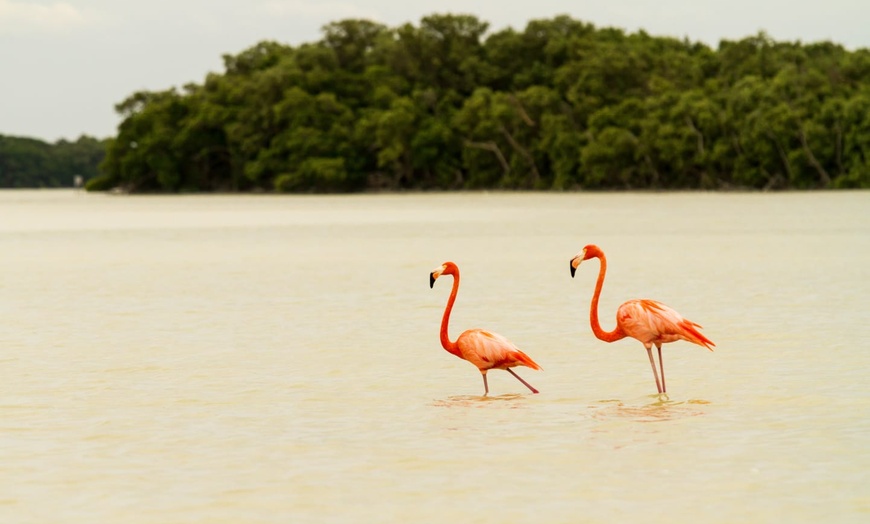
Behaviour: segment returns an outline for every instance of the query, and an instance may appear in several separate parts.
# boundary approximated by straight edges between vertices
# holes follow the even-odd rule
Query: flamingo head
[[[599,257],[601,254],[600,248],[593,244],[590,244],[586,246],[571,259],[570,264],[570,270],[572,278],[574,277],[576,270],[583,261],[592,258]]]
[[[448,261],[441,265],[441,266],[430,273],[430,288],[432,288],[436,279],[445,274],[454,275],[458,274],[458,268],[455,263]]]

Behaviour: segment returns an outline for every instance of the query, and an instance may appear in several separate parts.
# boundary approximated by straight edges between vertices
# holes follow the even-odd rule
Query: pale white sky
[[[715,47],[721,38],[738,39],[764,30],[777,40],[832,40],[849,48],[870,47],[870,0],[827,0],[823,2],[796,2],[792,0],[536,0],[524,2],[513,0],[442,0],[438,2],[416,2],[405,0],[0,0],[0,134],[33,137],[51,141],[61,138],[74,139],[83,133],[101,138],[114,135],[119,121],[112,106],[137,90],[160,90],[190,82],[201,83],[207,71],[222,71],[221,54],[234,54],[266,38],[294,45],[319,39],[322,24],[346,18],[370,18],[392,27],[405,22],[418,23],[421,17],[434,12],[471,13],[490,23],[491,31],[510,26],[521,31],[529,20],[564,14],[600,26],[616,26],[632,32],[642,28],[654,35],[665,35],[699,40]]]

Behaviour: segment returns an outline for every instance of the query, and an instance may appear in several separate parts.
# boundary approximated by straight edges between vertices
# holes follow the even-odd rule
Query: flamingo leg
[[[647,347],[646,350],[647,350],[652,369],[654,374],[659,395],[663,392],[659,381],[658,372],[651,351],[651,347]]]
[[[540,392],[520,377],[514,372],[509,368],[504,368],[522,383],[531,390],[531,392],[535,394],[536,394]]]
[[[487,396],[488,394],[488,389],[487,376],[485,372],[483,372],[482,375],[485,388],[485,392],[484,396]]]
[[[663,368],[663,364],[661,348],[661,344],[657,344],[658,355],[660,368],[661,372],[661,376],[662,392],[666,394],[666,387],[665,376]]]

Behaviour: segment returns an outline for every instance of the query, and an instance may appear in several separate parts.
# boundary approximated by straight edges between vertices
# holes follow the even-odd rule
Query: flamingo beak
[[[586,250],[584,249],[576,255],[570,262],[570,267],[571,277],[573,278],[575,274],[576,270],[585,258]]]
[[[445,271],[446,267],[442,265],[442,266],[438,268],[430,273],[430,289],[433,288],[435,280],[441,276],[444,271]]]

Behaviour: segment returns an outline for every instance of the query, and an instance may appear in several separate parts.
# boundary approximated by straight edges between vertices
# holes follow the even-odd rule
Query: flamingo
[[[600,268],[590,308],[590,321],[593,332],[598,339],[607,342],[613,342],[629,336],[636,339],[642,343],[647,351],[659,394],[666,393],[666,388],[661,349],[662,344],[682,340],[694,343],[713,351],[715,344],[698,331],[702,326],[686,319],[675,310],[657,301],[646,299],[638,299],[626,301],[618,308],[616,316],[616,328],[608,333],[601,328],[598,317],[598,304],[606,270],[606,258],[603,252],[598,246],[591,244],[586,246],[570,260],[570,270],[572,278],[582,261],[597,257],[600,262]],[[657,347],[661,377],[660,381],[651,350],[653,344]]]
[[[450,340],[448,334],[449,317],[455,301],[459,285],[460,276],[458,267],[455,263],[448,261],[430,273],[430,288],[434,287],[435,280],[444,275],[453,275],[454,279],[452,289],[443,316],[440,331],[440,340],[444,349],[450,353],[470,362],[477,367],[482,375],[485,388],[484,396],[488,395],[487,371],[491,369],[503,369],[507,371],[527,387],[535,394],[540,392],[509,368],[521,365],[537,370],[542,368],[507,339],[501,335],[480,329],[472,329],[462,332],[454,343]]]

